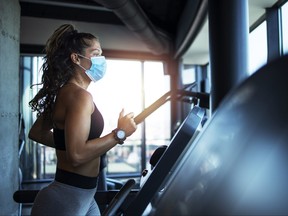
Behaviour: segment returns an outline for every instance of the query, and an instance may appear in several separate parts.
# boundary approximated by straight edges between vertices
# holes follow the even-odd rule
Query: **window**
[[[103,79],[90,85],[88,90],[92,93],[95,102],[103,116],[104,120],[104,128],[103,135],[110,133],[113,129],[117,127],[117,122],[120,111],[124,108],[125,114],[132,112],[136,115],[142,111],[142,101],[141,82],[142,78],[141,63],[140,61],[107,60],[107,72]],[[140,167],[141,161],[140,157],[141,141],[141,127],[138,127],[137,132],[127,139],[123,145],[119,145],[110,150],[107,154],[108,156],[108,163],[107,172],[111,174],[130,173],[140,172]]]
[[[196,82],[196,67],[193,65],[184,65],[184,67],[182,71],[182,77],[181,75],[182,80],[182,84],[184,85],[189,84]]]
[[[283,48],[283,52],[284,54],[288,54],[288,2],[286,2],[281,8],[281,15],[282,31],[282,38]]]
[[[116,127],[119,114],[123,107],[126,113],[133,112],[136,117],[143,109],[151,104],[170,89],[169,80],[168,76],[164,75],[162,62],[139,61],[107,60],[107,71],[105,77],[101,80],[94,84],[90,85],[89,90],[92,94],[98,107],[103,115],[105,122],[103,134],[109,133]],[[139,124],[136,132],[126,140],[124,145],[119,145],[107,152],[108,158],[107,174],[140,173],[145,168],[141,165],[147,163],[153,151],[160,145],[166,144],[170,137],[170,105],[167,103],[145,119],[145,129],[143,124]],[[146,147],[146,156],[144,159],[141,156]],[[145,131],[145,137],[143,137],[143,131]],[[142,143],[147,145],[143,148]]]
[[[25,145],[24,149],[21,153],[20,161],[20,165],[22,169],[23,177],[24,180],[39,179],[45,178],[49,178],[52,176],[50,174],[55,172],[55,156],[54,149],[41,145],[37,145],[27,137],[29,130],[36,118],[36,113],[32,113],[30,108],[28,105],[29,101],[33,98],[38,91],[40,86],[35,86],[32,88],[30,88],[32,84],[40,83],[42,75],[40,69],[43,62],[42,57],[28,56],[21,56],[20,63],[20,74],[22,82],[22,90],[21,88],[22,97],[20,110],[23,116],[26,136],[25,141]]]
[[[249,34],[249,66],[248,64],[249,69],[249,73],[250,75],[253,73],[262,66],[267,63],[267,57],[268,53],[267,48],[267,30],[266,21],[265,21],[261,24]]]
[[[170,114],[170,102],[168,102],[162,106],[149,116],[147,118],[145,121],[145,126],[146,160],[146,164],[148,163],[151,156],[154,151],[158,147],[162,145],[168,145],[170,138],[170,127],[171,123]],[[163,66],[163,62],[145,62],[144,65],[144,101],[145,108],[151,104],[163,95],[170,90],[170,77],[164,75]]]

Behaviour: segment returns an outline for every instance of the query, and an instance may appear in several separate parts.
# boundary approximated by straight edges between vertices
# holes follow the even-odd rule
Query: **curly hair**
[[[74,72],[74,66],[72,61],[70,57],[71,53],[75,53],[84,54],[84,50],[90,46],[93,40],[99,41],[97,37],[89,33],[78,32],[73,25],[69,24],[64,24],[54,31],[54,32],[48,40],[45,47],[45,51],[44,62],[42,66],[43,73],[41,83],[35,84],[30,87],[32,87],[35,85],[42,85],[42,87],[33,99],[28,103],[32,110],[37,112],[37,116],[44,114],[48,114],[52,112],[57,94],[59,90],[72,76]]]

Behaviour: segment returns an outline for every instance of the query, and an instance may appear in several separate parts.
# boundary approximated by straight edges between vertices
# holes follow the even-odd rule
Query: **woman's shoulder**
[[[59,91],[58,99],[63,101],[67,105],[74,105],[79,103],[84,105],[85,104],[91,104],[92,101],[93,103],[93,98],[90,92],[87,91],[87,90],[80,87],[74,86],[69,86],[62,88],[60,92]]]
[[[68,87],[62,87],[58,93],[56,100],[56,103],[54,109],[53,118],[53,122],[60,128],[64,128],[64,123],[67,116],[71,114],[74,115],[76,113],[80,115],[84,113],[88,114],[93,113],[94,108],[93,105],[93,100],[92,96],[89,92],[84,89],[79,88],[75,87],[70,87],[66,86]]]

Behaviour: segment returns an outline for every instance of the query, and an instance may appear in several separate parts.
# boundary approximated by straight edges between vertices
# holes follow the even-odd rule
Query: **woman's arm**
[[[88,93],[82,92],[78,95],[74,95],[73,99],[73,103],[69,105],[66,111],[65,118],[65,132],[66,148],[67,158],[69,159],[73,166],[78,166],[86,163],[102,155],[109,150],[114,147],[117,143],[112,132],[106,135],[96,139],[88,140],[91,122],[91,115],[94,109],[92,97]],[[118,125],[121,129],[125,130],[127,136],[130,136],[136,129],[136,125],[133,118],[133,114],[129,114],[124,116],[122,111],[119,117]]]
[[[42,144],[50,147],[55,148],[53,137],[53,132],[51,131],[52,127],[52,125],[51,120],[48,120],[48,118],[44,118],[44,117],[42,114],[41,116],[37,118],[37,119],[32,126],[29,132],[28,137],[32,140]]]

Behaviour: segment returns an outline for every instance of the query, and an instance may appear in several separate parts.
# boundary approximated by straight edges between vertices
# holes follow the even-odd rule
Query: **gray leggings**
[[[94,196],[96,192],[96,188],[90,189],[84,189],[72,186],[55,181],[54,180],[51,184],[41,190],[38,194],[32,208],[31,215],[66,215],[72,216],[97,215],[101,215],[100,211],[96,202]]]

